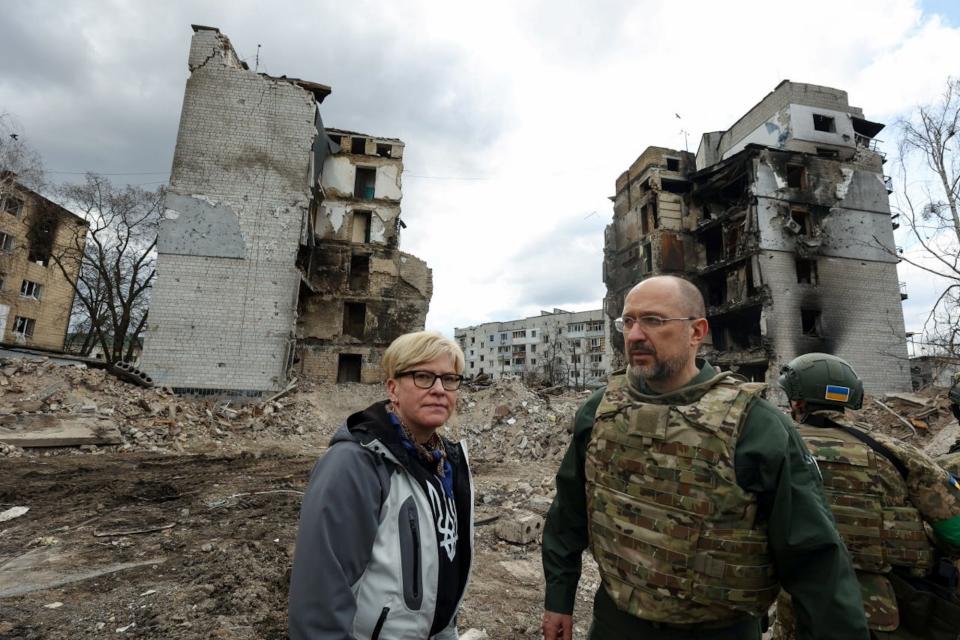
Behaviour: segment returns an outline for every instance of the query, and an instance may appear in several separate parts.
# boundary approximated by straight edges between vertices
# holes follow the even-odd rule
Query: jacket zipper
[[[417,516],[414,512],[408,515],[413,539],[413,571],[412,580],[413,578],[412,593],[414,598],[419,598],[420,592],[420,545]]]
[[[384,607],[373,630],[371,637],[371,640],[378,640],[382,629],[384,625],[390,609],[389,607]]]

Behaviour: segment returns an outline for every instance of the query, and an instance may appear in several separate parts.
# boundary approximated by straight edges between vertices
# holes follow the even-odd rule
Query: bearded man
[[[789,418],[759,395],[764,385],[740,382],[696,356],[709,329],[702,294],[691,282],[669,275],[643,280],[629,292],[615,327],[623,333],[629,367],[611,375],[605,388],[593,393],[576,414],[573,437],[556,477],[557,492],[543,532],[543,562],[546,581],[543,633],[545,640],[571,640],[573,627],[572,613],[581,570],[581,553],[589,546],[600,568],[601,584],[595,595],[589,639],[760,640],[761,621],[782,587],[794,598],[797,638],[868,639],[859,585],[822,493],[820,473]]]

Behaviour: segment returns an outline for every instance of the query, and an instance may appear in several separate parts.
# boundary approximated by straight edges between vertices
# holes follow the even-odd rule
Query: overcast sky
[[[775,2],[649,2],[626,0],[461,3],[436,1],[186,2],[81,1],[33,2],[4,2],[0,31],[0,112],[12,114],[23,137],[41,153],[52,181],[69,180],[88,170],[112,175],[113,180],[155,186],[168,179],[186,77],[191,23],[219,27],[253,68],[259,44],[259,69],[327,84],[334,90],[321,107],[325,125],[405,140],[402,248],[426,260],[434,272],[434,291],[427,326],[452,335],[453,327],[527,316],[552,307],[579,310],[600,307],[604,292],[601,271],[604,226],[611,220],[615,178],[650,144],[696,151],[701,132],[725,129],[784,79],[842,88],[869,119],[891,124],[916,104],[935,100],[949,75],[960,72],[960,3],[899,0]],[[908,281],[907,330],[917,329],[938,290],[926,275],[901,265],[901,279]],[[894,142],[892,126],[878,137]]]

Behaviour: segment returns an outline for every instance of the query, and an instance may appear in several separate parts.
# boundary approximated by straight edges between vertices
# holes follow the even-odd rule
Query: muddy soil
[[[285,638],[286,598],[302,491],[316,458],[274,450],[256,454],[167,456],[135,453],[92,456],[27,457],[3,460],[0,505],[29,505],[28,515],[0,524],[0,577],[0,619],[0,637],[7,639],[152,638]],[[478,527],[475,572],[460,618],[460,629],[485,629],[490,638],[538,638],[543,589],[539,545],[517,546],[497,540],[492,525]],[[475,470],[478,494],[487,497],[477,516],[481,519],[512,510],[550,481],[554,464],[482,464]],[[589,597],[597,583],[595,569],[588,567],[578,613],[583,638],[589,619]],[[20,557],[24,569],[11,577],[10,563]],[[81,579],[122,564],[129,568]],[[4,590],[34,590],[2,598]],[[534,489],[514,493],[514,486]],[[49,587],[72,578],[78,581]]]

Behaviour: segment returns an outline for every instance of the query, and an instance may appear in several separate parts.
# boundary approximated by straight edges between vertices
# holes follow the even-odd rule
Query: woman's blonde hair
[[[464,368],[464,355],[459,345],[454,341],[437,332],[427,331],[421,331],[402,335],[395,339],[385,351],[381,361],[381,366],[387,377],[392,379],[398,373],[405,371],[418,364],[430,361],[442,355],[449,355],[453,362],[456,373],[461,374]]]

